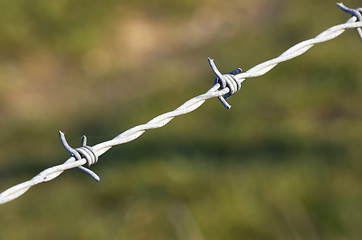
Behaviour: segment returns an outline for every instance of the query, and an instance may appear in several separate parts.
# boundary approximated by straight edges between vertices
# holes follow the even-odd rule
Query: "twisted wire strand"
[[[257,65],[245,72],[236,75],[237,80],[241,83],[248,78],[257,77],[263,75],[280,63],[294,58],[301,55],[307,51],[316,44],[328,41],[337,37],[342,34],[346,30],[352,28],[358,28],[362,26],[362,22],[360,21],[356,22],[357,18],[356,17],[352,17],[344,24],[337,25],[326,30],[321,33],[314,38],[301,42],[290,48],[283,53],[278,57],[267,61]]]
[[[17,198],[26,192],[31,187],[40,183],[50,181],[57,177],[66,170],[74,168],[79,168],[89,174],[99,182],[99,177],[89,169],[82,166],[86,164],[90,165],[96,163],[99,157],[107,151],[113,146],[129,142],[141,136],[145,131],[162,127],[168,123],[175,117],[189,113],[197,109],[207,100],[211,98],[219,98],[225,107],[230,108],[230,105],[224,100],[239,90],[242,82],[248,78],[257,77],[263,75],[280,63],[296,57],[304,53],[316,44],[331,40],[342,34],[345,30],[353,28],[358,29],[362,27],[362,22],[357,16],[353,15],[346,23],[334,26],[322,32],[314,38],[299,43],[287,50],[278,57],[267,61],[255,66],[244,73],[240,73],[241,70],[235,70],[227,74],[222,75],[213,63],[212,59],[209,59],[209,64],[216,75],[218,79],[215,79],[214,85],[205,93],[195,97],[187,101],[174,110],[163,114],[156,117],[144,124],[136,126],[120,134],[114,138],[105,142],[100,143],[92,147],[86,145],[84,139],[80,148],[74,149],[67,145],[65,138],[60,134],[63,145],[71,154],[71,157],[62,164],[54,166],[44,170],[30,180],[16,185],[0,193],[0,204],[4,204]]]

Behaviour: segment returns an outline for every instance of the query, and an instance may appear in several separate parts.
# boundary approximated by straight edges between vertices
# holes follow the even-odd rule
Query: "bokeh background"
[[[102,177],[98,184],[79,170],[69,170],[53,181],[35,186],[19,199],[0,206],[0,239],[125,239],[130,240],[153,239],[201,240],[212,239],[310,239],[362,239],[362,110],[362,49],[356,31],[349,30],[338,38],[315,47],[302,56],[279,65],[264,76],[247,80],[240,92],[230,98],[232,110],[225,110],[217,99],[209,100],[197,111],[175,119],[163,128],[147,132],[135,141],[115,147],[101,157],[92,169]],[[207,63],[207,57],[213,57],[222,73],[240,67],[246,70],[257,64],[277,56],[296,43],[313,37],[331,26],[345,22],[350,16],[338,9],[333,1],[241,0],[222,1],[218,0],[131,0],[86,1],[82,0],[0,0],[0,191],[31,178],[46,168],[64,162],[69,156],[58,139],[58,130],[64,131],[71,146],[78,147],[83,134],[87,135],[89,146],[105,141],[132,127],[146,122],[159,114],[173,110],[187,100],[206,91],[211,87],[214,76]],[[349,7],[362,7],[359,0],[344,2]]]

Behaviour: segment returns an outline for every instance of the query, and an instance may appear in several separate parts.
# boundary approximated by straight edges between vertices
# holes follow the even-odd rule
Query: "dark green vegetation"
[[[246,81],[241,91],[229,99],[232,109],[227,112],[216,99],[209,100],[197,111],[175,119],[163,128],[147,132],[137,140],[114,148],[107,152],[92,169],[100,175],[102,182],[96,183],[88,176],[76,170],[69,170],[55,180],[37,186],[15,201],[0,206],[0,239],[124,239],[128,240],[151,239],[256,239],[260,240],[279,239],[362,239],[362,110],[362,48],[356,32],[350,29],[337,39],[317,46],[298,58],[281,64],[264,76]],[[296,43],[313,37],[329,27],[346,21],[350,17],[341,11],[330,1],[211,1],[202,0],[156,1],[63,1],[9,1],[0,1],[0,158],[0,190],[29,179],[45,168],[61,163],[69,157],[57,138],[58,129],[66,132],[69,143],[76,148],[83,134],[87,135],[89,144],[94,145],[165,112],[172,110],[190,98],[205,92],[211,87],[214,76],[207,63],[207,57],[213,57],[219,69],[225,73],[240,66],[245,70],[259,63],[277,56]],[[359,1],[349,1],[348,7],[362,7]]]

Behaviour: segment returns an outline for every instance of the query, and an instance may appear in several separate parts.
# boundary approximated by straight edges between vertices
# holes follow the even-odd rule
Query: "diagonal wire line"
[[[64,134],[60,131],[60,137],[64,147],[71,153],[71,157],[62,164],[47,168],[31,179],[25,182],[16,185],[0,193],[0,204],[4,204],[17,198],[26,192],[31,187],[40,183],[50,181],[57,177],[66,170],[74,168],[78,168],[92,176],[95,180],[99,181],[99,177],[89,169],[82,166],[88,163],[88,166],[97,162],[98,158],[112,147],[118,145],[132,141],[142,135],[145,131],[162,127],[168,123],[175,117],[189,113],[197,109],[207,100],[211,98],[219,98],[225,107],[230,108],[225,99],[240,89],[241,83],[247,79],[263,75],[280,63],[296,57],[304,53],[316,44],[331,40],[339,36],[347,29],[356,29],[361,39],[360,30],[362,27],[361,8],[355,9],[349,9],[339,2],[338,6],[347,13],[351,13],[352,17],[345,23],[334,26],[322,32],[314,38],[301,42],[290,48],[276,58],[266,61],[255,66],[241,74],[239,69],[223,75],[218,71],[212,59],[209,58],[209,63],[216,76],[214,84],[208,91],[187,101],[174,110],[163,114],[156,117],[144,124],[136,126],[120,134],[114,138],[108,141],[100,143],[92,147],[86,145],[86,139],[82,139],[82,147],[75,149],[71,148],[66,142]]]

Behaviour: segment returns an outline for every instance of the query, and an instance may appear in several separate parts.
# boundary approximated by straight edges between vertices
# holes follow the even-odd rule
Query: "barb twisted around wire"
[[[218,97],[218,98],[223,105],[228,109],[232,108],[231,107],[226,101],[225,99],[229,97],[241,89],[241,83],[237,81],[237,80],[234,75],[239,73],[242,71],[241,68],[236,69],[232,71],[227,74],[221,74],[219,70],[217,68],[215,64],[213,59],[209,58],[208,57],[209,64],[211,67],[216,76],[215,80],[214,81],[214,86],[217,82],[219,84],[221,89],[229,88],[229,92],[223,96]]]
[[[71,157],[73,157],[77,160],[81,160],[82,158],[86,159],[88,167],[89,166],[96,163],[97,163],[98,159],[97,155],[94,152],[92,147],[86,145],[87,141],[86,135],[82,137],[81,146],[82,147],[74,149],[67,143],[64,132],[59,131],[59,135],[62,143],[64,147],[67,151],[71,153]],[[88,174],[94,179],[97,181],[100,181],[100,177],[91,170],[82,166],[77,167],[77,168],[84,172]]]
[[[125,143],[133,140],[137,138],[147,130],[152,129],[159,128],[171,121],[174,117],[192,112],[203,104],[207,99],[214,98],[219,98],[223,105],[230,109],[230,105],[226,102],[225,98],[227,98],[239,90],[243,81],[248,78],[257,77],[262,75],[268,72],[278,64],[296,57],[304,53],[316,44],[331,40],[342,34],[347,29],[359,29],[362,27],[361,8],[353,10],[346,7],[342,4],[337,4],[341,9],[353,15],[346,23],[334,26],[324,31],[315,37],[297,44],[287,50],[278,57],[267,61],[255,66],[242,74],[241,69],[237,69],[227,74],[221,74],[215,65],[212,59],[209,59],[209,63],[212,69],[217,76],[212,87],[205,93],[195,97],[189,100],[174,110],[163,114],[154,118],[146,123],[132,128],[122,133],[110,140],[96,145],[92,147],[86,145],[86,138],[83,136],[81,147],[76,149],[71,148],[66,141],[64,134],[60,132],[60,137],[64,147],[71,153],[70,158],[63,163],[46,169],[31,179],[27,181],[14,186],[0,193],[0,204],[11,201],[25,193],[31,187],[37,184],[51,180],[57,177],[64,171],[73,168],[78,168],[92,176],[95,180],[99,181],[99,177],[88,168],[83,167],[86,163],[88,166],[96,163],[99,157],[113,146]]]
[[[343,3],[337,3],[337,6],[342,10],[346,12],[351,14],[353,16],[357,18],[357,21],[361,22],[362,20],[362,8],[352,9],[345,6],[344,5]],[[357,27],[356,30],[359,37],[362,42],[362,29],[359,27]]]

